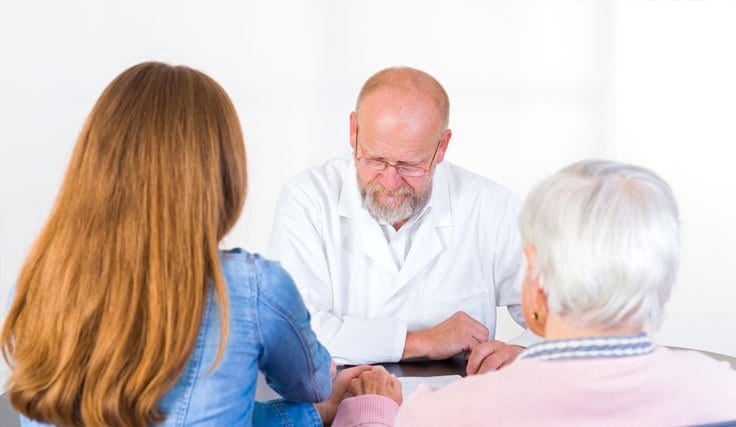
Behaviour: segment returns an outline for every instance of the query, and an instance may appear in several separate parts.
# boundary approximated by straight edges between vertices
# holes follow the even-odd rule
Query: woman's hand
[[[515,359],[525,348],[515,345],[510,345],[498,340],[494,340],[480,344],[474,348],[468,358],[468,362],[466,370],[467,375],[471,375],[480,374],[501,369],[515,360]]]
[[[390,398],[400,406],[402,402],[402,385],[395,375],[391,374],[382,366],[374,366],[369,370],[363,371],[358,377],[351,380],[347,395],[350,396],[356,396],[370,394],[374,394],[384,396]]]
[[[332,392],[329,397],[324,401],[314,405],[321,418],[324,425],[329,425],[333,421],[339,405],[344,398],[350,386],[352,380],[357,378],[362,373],[371,370],[372,367],[368,365],[363,365],[345,369],[333,376]],[[336,368],[334,362],[332,367]]]

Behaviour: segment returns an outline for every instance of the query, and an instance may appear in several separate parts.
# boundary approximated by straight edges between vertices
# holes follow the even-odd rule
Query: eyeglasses
[[[430,169],[426,169],[418,166],[390,163],[382,160],[370,159],[363,157],[357,157],[357,149],[354,157],[362,167],[375,171],[384,171],[388,165],[394,167],[399,175],[407,177],[417,177],[425,175]],[[435,160],[442,137],[438,141],[432,158],[429,164],[430,168],[434,161]],[[359,146],[358,137],[358,130],[356,127],[356,145]]]

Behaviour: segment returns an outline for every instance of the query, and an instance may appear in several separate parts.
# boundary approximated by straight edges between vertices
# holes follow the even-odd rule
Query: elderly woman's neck
[[[594,337],[629,335],[640,333],[644,330],[641,325],[623,325],[615,327],[606,327],[595,325],[580,326],[573,322],[559,316],[550,315],[547,320],[544,332],[544,338],[547,340],[553,340]]]

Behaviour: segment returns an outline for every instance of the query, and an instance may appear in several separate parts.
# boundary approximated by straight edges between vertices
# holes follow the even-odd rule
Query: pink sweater
[[[393,414],[399,407],[386,397],[366,395],[347,399],[341,404],[333,426],[463,426],[486,425],[683,425],[736,420],[736,372],[725,362],[714,361],[701,353],[658,348],[649,354],[631,357],[547,361],[536,359],[521,359],[500,371],[466,378],[438,390],[422,386],[405,401],[393,420]]]

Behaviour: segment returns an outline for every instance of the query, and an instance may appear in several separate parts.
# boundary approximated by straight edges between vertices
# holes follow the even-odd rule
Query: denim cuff
[[[254,406],[252,422],[253,426],[278,426],[293,427],[308,426],[321,427],[323,424],[321,419],[313,404],[304,402],[298,402],[288,401],[284,399],[277,399],[264,402],[254,402]]]

